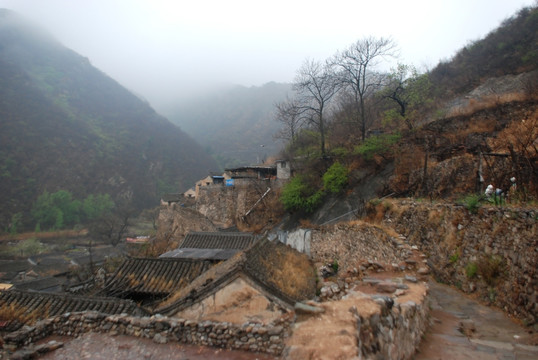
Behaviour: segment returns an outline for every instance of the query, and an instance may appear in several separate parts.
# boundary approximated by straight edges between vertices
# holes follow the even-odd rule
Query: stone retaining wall
[[[418,283],[414,288],[414,295],[410,298],[403,299],[382,295],[371,295],[366,297],[364,293],[356,292],[350,293],[338,301],[330,301],[323,303],[319,306],[314,306],[309,317],[302,317],[294,327],[294,331],[283,354],[283,358],[290,360],[317,359],[351,359],[374,360],[403,360],[412,359],[418,348],[429,321],[429,305],[427,295],[427,285]],[[308,312],[311,306],[305,305],[299,309],[303,313]]]
[[[80,312],[66,314],[39,321],[34,326],[24,326],[20,330],[7,334],[4,338],[4,347],[11,350],[26,346],[50,335],[64,335],[77,337],[89,331],[108,333],[112,335],[126,335],[153,339],[157,343],[165,343],[173,341],[190,344],[268,353],[278,355],[283,351],[285,342],[290,334],[290,321],[282,320],[277,324],[264,326],[258,323],[247,323],[240,325],[230,323],[206,321],[201,322],[157,316],[147,317],[136,317],[125,315],[108,315],[96,312]]]
[[[412,301],[409,301],[402,304],[394,303],[392,298],[383,296],[374,299],[381,307],[380,313],[376,313],[368,317],[362,317],[355,307],[351,310],[357,322],[357,334],[359,353],[359,358],[366,360],[390,360],[411,359],[419,345],[428,324],[429,307],[427,303],[418,304]]]
[[[512,207],[481,206],[474,214],[463,206],[448,204],[430,204],[405,200],[391,203],[382,221],[407,237],[407,241],[418,246],[428,257],[428,264],[438,280],[455,286],[468,293],[477,293],[482,300],[503,309],[507,314],[520,318],[528,326],[538,326],[538,210]]]

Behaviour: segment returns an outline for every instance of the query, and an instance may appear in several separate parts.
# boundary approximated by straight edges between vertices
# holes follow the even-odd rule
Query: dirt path
[[[427,333],[414,360],[462,360],[466,359],[479,360],[538,360],[538,334],[529,334],[525,328],[519,325],[499,310],[484,306],[454,289],[432,281],[429,283],[432,305],[432,316],[433,324]],[[468,335],[464,335],[462,331]]]
[[[41,359],[54,360],[88,359],[97,360],[173,360],[207,360],[211,359],[226,360],[270,360],[275,358],[268,355],[249,352],[228,350],[223,349],[188,345],[172,342],[165,344],[156,344],[151,339],[138,338],[121,335],[115,336],[99,333],[89,333],[75,339],[67,337],[50,337],[39,342],[47,342],[51,340],[57,340],[63,342],[64,346],[39,358]]]

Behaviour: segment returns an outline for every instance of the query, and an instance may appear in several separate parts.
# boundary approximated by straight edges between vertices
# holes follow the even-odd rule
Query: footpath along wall
[[[393,227],[398,233],[405,235],[409,243],[417,245],[428,257],[428,264],[438,280],[455,286],[467,293],[476,293],[484,301],[502,309],[508,314],[522,320],[525,325],[538,327],[538,234],[537,230],[538,210],[533,208],[482,206],[473,213],[465,207],[452,204],[438,204],[422,203],[409,200],[387,202],[384,206],[386,211],[382,221],[385,225]]]

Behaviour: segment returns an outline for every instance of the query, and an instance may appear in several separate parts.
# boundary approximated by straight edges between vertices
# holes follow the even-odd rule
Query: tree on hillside
[[[287,98],[283,101],[275,104],[276,110],[275,119],[283,124],[283,127],[279,130],[275,136],[277,138],[287,140],[293,146],[298,136],[298,132],[304,121],[304,109],[301,108],[299,101],[295,98]]]
[[[305,114],[307,121],[319,132],[321,156],[324,157],[326,152],[326,146],[325,142],[326,132],[326,120],[325,118],[328,107],[330,101],[339,89],[339,85],[330,66],[314,60],[306,60],[298,71],[294,83],[293,87],[297,94],[297,100],[299,104],[300,111]]]
[[[108,194],[101,194],[95,195],[91,194],[86,197],[82,203],[82,208],[84,216],[86,221],[91,221],[102,216],[107,216],[114,207],[114,202]]]
[[[32,208],[32,215],[36,223],[36,229],[57,230],[77,224],[79,221],[79,214],[81,206],[81,201],[72,198],[72,194],[68,191],[64,190],[60,190],[52,194],[46,191],[45,191],[37,199]]]
[[[366,134],[366,128],[367,118],[365,102],[366,98],[372,94],[382,86],[382,77],[373,71],[382,59],[396,56],[396,45],[391,39],[381,38],[367,37],[356,42],[347,49],[336,54],[331,61],[337,70],[337,75],[340,83],[347,88],[351,90],[357,111],[356,114],[356,122],[360,125],[362,140],[364,141]]]
[[[393,70],[388,76],[386,85],[382,92],[384,98],[392,100],[396,107],[388,110],[385,113],[386,120],[392,121],[394,120],[403,121],[410,130],[415,126],[414,115],[418,108],[428,102],[432,85],[427,74],[419,74],[415,67],[410,65],[398,64],[397,68]]]

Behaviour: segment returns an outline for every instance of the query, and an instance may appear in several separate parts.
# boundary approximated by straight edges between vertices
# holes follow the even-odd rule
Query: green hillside
[[[347,51],[321,61],[308,63],[297,72],[303,76],[293,86],[302,90],[288,105],[287,121],[283,127],[290,134],[293,125],[294,133],[281,157],[290,161],[296,170],[291,182],[284,187],[281,199],[285,208],[292,213],[302,213],[311,221],[321,223],[352,209],[365,200],[376,197],[422,197],[430,200],[443,199],[477,204],[484,200],[484,190],[490,183],[514,204],[535,202],[538,197],[538,23],[538,9],[537,5],[521,9],[482,39],[471,42],[448,60],[442,61],[431,70],[421,73],[410,64],[402,64],[387,74],[374,67],[366,69],[364,59],[374,53],[371,49],[377,47],[378,53],[386,55],[394,44],[388,40],[369,37],[361,39]],[[298,121],[294,114],[306,115],[306,121]],[[372,76],[352,77],[361,71]],[[355,89],[370,89],[359,94]],[[327,111],[332,106],[335,111]]]
[[[26,23],[10,10],[0,10],[0,204],[0,230],[5,229],[13,214],[22,212],[27,223],[31,204],[45,191],[53,192],[62,189],[69,190],[76,198],[83,198],[89,194],[108,193],[114,198],[128,199],[138,209],[158,205],[160,193],[185,190],[217,165],[197,143],[177,127],[158,114],[147,104],[90,64],[87,59],[64,47],[42,31]]]

